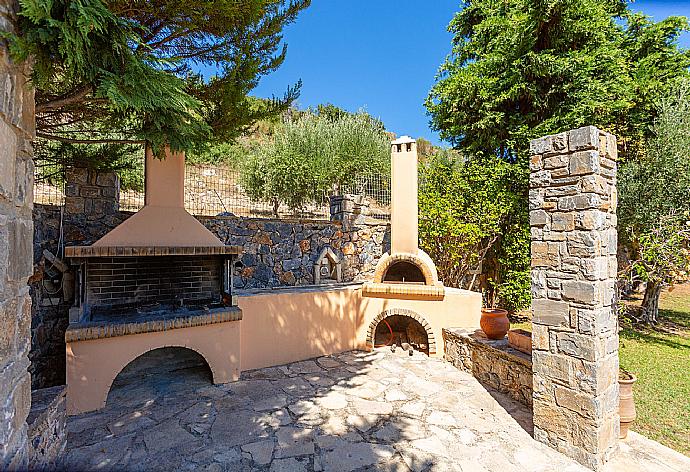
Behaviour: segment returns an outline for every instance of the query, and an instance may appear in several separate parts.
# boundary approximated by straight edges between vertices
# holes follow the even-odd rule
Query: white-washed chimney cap
[[[399,145],[411,143],[417,143],[415,142],[417,141],[409,136],[405,135],[395,140],[390,144],[395,145]]]

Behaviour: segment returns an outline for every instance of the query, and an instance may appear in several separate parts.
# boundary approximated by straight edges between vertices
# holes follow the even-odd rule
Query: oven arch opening
[[[426,284],[426,277],[418,265],[408,261],[397,261],[390,265],[383,276],[383,283],[403,283]]]

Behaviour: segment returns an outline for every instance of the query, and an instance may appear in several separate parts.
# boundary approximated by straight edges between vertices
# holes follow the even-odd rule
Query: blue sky
[[[451,36],[447,31],[447,25],[460,7],[460,0],[313,0],[312,6],[301,14],[296,23],[285,29],[285,40],[288,44],[288,54],[285,62],[279,70],[262,79],[254,94],[263,97],[282,94],[288,86],[302,79],[303,87],[298,106],[302,108],[328,102],[351,111],[361,108],[382,119],[388,129],[396,133],[431,139],[435,143],[439,143],[437,134],[429,129],[424,102],[439,66],[450,51]],[[682,15],[690,17],[690,0],[638,0],[630,6],[634,11],[642,11],[658,20],[671,15]],[[680,43],[690,48],[690,35],[686,33]]]

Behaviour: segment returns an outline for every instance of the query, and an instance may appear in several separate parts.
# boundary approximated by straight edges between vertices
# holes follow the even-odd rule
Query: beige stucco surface
[[[341,288],[313,290],[304,289],[280,290],[238,297],[238,304],[243,311],[242,330],[242,370],[251,370],[356,349],[367,349],[366,338],[372,322],[380,313],[395,308],[410,310],[420,315],[430,324],[436,339],[442,340],[442,328],[453,327],[478,328],[481,311],[481,294],[455,289],[446,289],[445,301],[409,300],[363,297],[359,286]],[[442,356],[442,345],[436,355]]]
[[[167,151],[164,159],[156,158],[148,148],[146,153],[145,196],[146,206],[133,215],[92,245],[98,247],[112,247],[123,246],[146,247],[154,246],[167,247],[223,246],[222,242],[196,219],[184,209],[185,153]]]
[[[67,343],[67,413],[73,414],[100,409],[105,405],[111,384],[120,371],[133,360],[151,350],[164,347],[184,347],[194,350],[204,357],[212,372],[214,383],[226,383],[238,379],[240,371],[240,355],[241,349],[240,320],[224,323],[149,333]]]
[[[403,300],[363,297],[359,286],[333,288],[274,290],[238,296],[238,304],[243,313],[243,320],[197,327],[71,343],[67,345],[68,411],[72,414],[98,409],[105,405],[108,390],[115,377],[128,363],[148,351],[159,347],[178,346],[191,348],[204,356],[213,373],[215,383],[224,383],[237,379],[240,371],[268,367],[350,350],[367,348],[366,339],[373,320],[382,312],[396,308],[414,311],[428,322],[437,341],[437,357],[443,356],[442,329],[450,327],[478,328],[481,306],[481,294],[455,289],[446,289],[445,301]]]
[[[418,191],[417,152],[415,140],[401,138],[400,140],[395,141],[392,147],[391,160],[391,243],[392,254],[405,253],[416,255],[418,251]]]

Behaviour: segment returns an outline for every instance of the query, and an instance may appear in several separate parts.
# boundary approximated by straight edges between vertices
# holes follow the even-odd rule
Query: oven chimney
[[[418,255],[418,185],[417,152],[416,141],[408,136],[403,136],[392,142],[391,162],[392,170],[391,237],[391,254],[407,253],[414,255]]]

